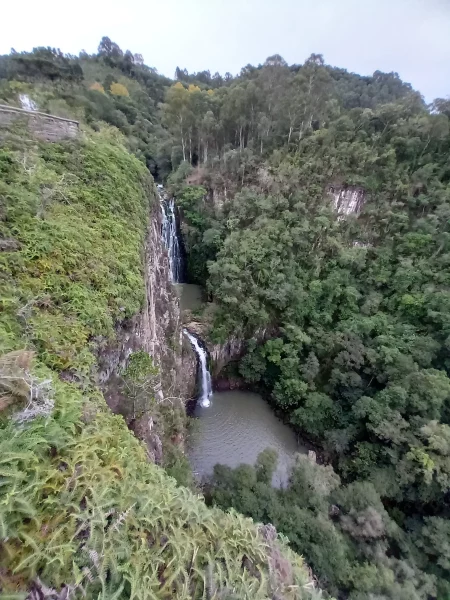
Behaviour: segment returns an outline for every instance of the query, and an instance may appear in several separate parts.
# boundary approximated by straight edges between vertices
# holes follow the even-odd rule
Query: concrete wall
[[[18,108],[0,104],[0,138],[1,136],[1,130],[6,128],[16,122],[21,120],[26,123],[27,127],[31,134],[40,140],[54,142],[76,137],[79,132],[79,122],[35,111],[30,111]]]

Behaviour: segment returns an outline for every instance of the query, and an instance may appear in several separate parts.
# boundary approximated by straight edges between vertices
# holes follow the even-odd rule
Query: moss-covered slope
[[[78,141],[62,144],[24,144],[19,134],[6,140],[0,156],[2,211],[0,225],[2,237],[15,240],[17,251],[1,253],[0,260],[4,271],[1,325],[1,351],[22,347],[25,341],[34,345],[42,362],[55,369],[72,369],[79,374],[86,373],[92,363],[87,347],[88,340],[95,335],[112,336],[114,323],[139,311],[144,297],[142,252],[148,217],[150,180],[144,166],[125,150],[112,131],[105,130]]]

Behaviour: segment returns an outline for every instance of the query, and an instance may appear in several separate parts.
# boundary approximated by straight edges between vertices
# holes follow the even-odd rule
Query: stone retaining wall
[[[0,137],[1,135],[1,130],[9,126],[19,120],[25,120],[29,131],[37,138],[44,141],[57,142],[65,139],[78,137],[79,129],[79,123],[76,121],[36,111],[31,111],[10,106],[0,104]]]

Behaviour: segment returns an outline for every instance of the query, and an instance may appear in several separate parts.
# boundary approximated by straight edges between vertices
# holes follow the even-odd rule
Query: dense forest
[[[275,491],[250,468],[217,468],[209,500],[223,507],[232,506],[258,520],[273,523],[288,536],[294,548],[305,555],[323,585],[335,595],[353,598],[449,598],[449,564],[446,558],[449,543],[448,496],[450,467],[449,388],[448,368],[449,302],[449,102],[441,99],[427,107],[419,95],[393,75],[375,74],[373,78],[361,78],[328,68],[319,56],[312,56],[300,69],[290,68],[278,57],[271,57],[261,69],[246,68],[228,92],[219,91],[233,106],[239,97],[241,118],[227,128],[228,111],[221,110],[215,142],[207,142],[200,126],[197,147],[216,152],[187,179],[200,185],[181,186],[175,173],[172,177],[184,217],[192,278],[206,284],[213,302],[211,337],[218,341],[237,335],[249,339],[248,352],[237,368],[246,382],[263,393],[293,427],[317,444],[325,467],[299,460],[287,490]],[[359,202],[350,210],[342,202],[344,194],[355,194]],[[190,167],[182,163],[181,176]]]
[[[208,501],[274,525],[289,538],[292,549],[304,555],[323,587],[334,596],[354,600],[447,600],[450,596],[450,354],[450,100],[437,99],[428,107],[419,93],[392,72],[361,76],[327,65],[321,55],[313,54],[301,65],[289,65],[277,54],[258,66],[246,65],[237,76],[177,71],[173,82],[143,64],[143,58],[103,38],[96,55],[67,56],[49,47],[0,57],[0,102],[15,102],[18,93],[29,93],[46,112],[79,118],[96,130],[105,122],[121,130],[128,148],[175,196],[181,213],[189,280],[204,285],[210,300],[204,314],[212,340],[223,341],[232,336],[248,340],[246,354],[235,367],[245,384],[261,392],[292,426],[316,445],[322,465],[299,457],[286,490],[274,490],[269,484],[276,459],[269,451],[260,456],[257,464],[232,470],[218,466],[206,492]],[[354,192],[358,205],[343,211],[341,198]]]

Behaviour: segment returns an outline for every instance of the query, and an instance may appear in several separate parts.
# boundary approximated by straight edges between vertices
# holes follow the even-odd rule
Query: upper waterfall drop
[[[200,391],[199,400],[202,407],[210,407],[210,398],[212,394],[211,376],[207,366],[207,355],[206,351],[199,343],[195,336],[185,329],[183,329],[183,333],[186,335],[199,359],[200,373]]]
[[[169,198],[164,192],[163,186],[159,183],[158,187],[162,216],[162,228],[161,233],[164,245],[168,252],[171,280],[175,283],[181,283],[183,279],[183,260],[179,238],[178,226],[177,222],[176,213],[175,202],[173,198]]]

